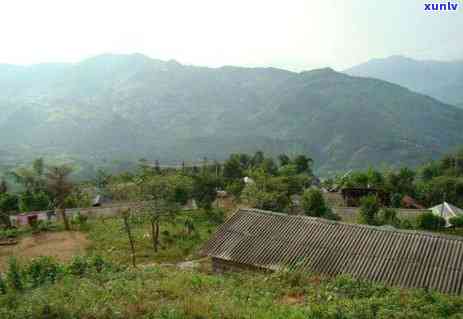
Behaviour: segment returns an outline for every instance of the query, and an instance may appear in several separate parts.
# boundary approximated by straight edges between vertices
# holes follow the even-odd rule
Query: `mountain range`
[[[104,165],[115,160],[133,162],[140,158],[164,161],[197,160],[203,158],[222,160],[230,153],[262,150],[272,155],[282,153],[305,153],[313,157],[318,171],[329,172],[350,168],[363,168],[373,165],[416,165],[463,144],[461,129],[463,110],[430,97],[412,91],[402,86],[377,79],[351,76],[328,68],[298,73],[274,68],[246,68],[229,66],[212,68],[183,65],[175,61],[161,61],[138,54],[126,55],[102,55],[73,64],[47,64],[28,66],[0,65],[0,165],[6,166],[28,161],[38,156],[60,160],[76,160],[88,167]]]
[[[416,60],[402,56],[393,56],[383,59],[374,59],[362,64],[353,67],[345,71],[346,73],[354,76],[371,77],[395,83],[408,88],[419,93],[425,94],[440,100],[446,103],[463,106],[463,60],[459,61],[449,62],[427,60],[423,61]]]

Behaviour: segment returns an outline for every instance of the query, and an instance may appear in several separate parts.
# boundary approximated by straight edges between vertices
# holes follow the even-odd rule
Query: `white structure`
[[[463,210],[453,205],[446,202],[443,203],[439,205],[438,205],[431,208],[430,209],[434,215],[440,216],[444,218],[446,221],[446,227],[450,227],[452,225],[449,223],[449,219],[453,217],[462,216],[463,214]]]
[[[244,176],[244,180],[243,178],[245,184],[255,184],[255,182],[252,178],[246,176],[245,178]]]

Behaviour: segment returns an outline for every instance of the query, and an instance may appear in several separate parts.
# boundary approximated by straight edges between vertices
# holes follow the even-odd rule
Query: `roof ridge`
[[[290,215],[283,213],[265,210],[252,208],[239,208],[233,215],[238,212],[257,213],[261,214],[272,215],[289,218],[297,218],[311,220],[323,224],[336,224],[345,225],[351,227],[361,228],[365,228],[378,231],[387,232],[391,233],[391,232],[428,237],[441,238],[441,239],[454,240],[463,242],[463,237],[458,236],[454,235],[444,235],[444,234],[428,232],[416,230],[396,229],[385,229],[380,227],[382,226],[377,226],[361,224],[345,223],[347,222],[329,220],[317,217],[308,216],[302,215]]]

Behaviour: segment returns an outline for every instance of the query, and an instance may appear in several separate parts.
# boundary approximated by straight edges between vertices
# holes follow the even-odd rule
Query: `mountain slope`
[[[419,61],[400,56],[393,56],[385,59],[375,59],[346,70],[345,73],[355,76],[370,77],[392,82],[406,87],[417,92],[425,94],[450,104],[463,104],[463,61],[448,62],[428,61]]]
[[[215,69],[182,65],[174,61],[160,61],[137,55],[103,55],[76,64],[43,66],[38,74],[35,67],[20,68],[25,80],[15,81],[0,73],[1,92],[3,87],[13,93],[0,95],[0,109],[7,110],[0,119],[0,150],[31,157],[40,155],[75,158],[98,164],[106,159],[135,160],[142,157],[164,161],[198,159],[206,156],[211,159],[222,159],[231,152],[250,152],[261,149],[275,155],[281,152],[305,152],[314,157],[319,169],[326,170],[366,167],[383,163],[390,165],[413,165],[434,157],[463,142],[460,130],[463,120],[463,110],[415,93],[396,85],[379,80],[353,77],[327,69],[298,73],[270,68],[252,68],[224,67]]]

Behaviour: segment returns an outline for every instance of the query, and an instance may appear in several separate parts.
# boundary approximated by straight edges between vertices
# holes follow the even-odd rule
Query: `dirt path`
[[[23,260],[41,256],[52,256],[61,261],[68,261],[75,255],[84,254],[89,241],[83,233],[75,232],[49,232],[30,236],[20,239],[18,245],[6,246],[0,246],[0,270],[4,270],[9,256],[15,256]]]

